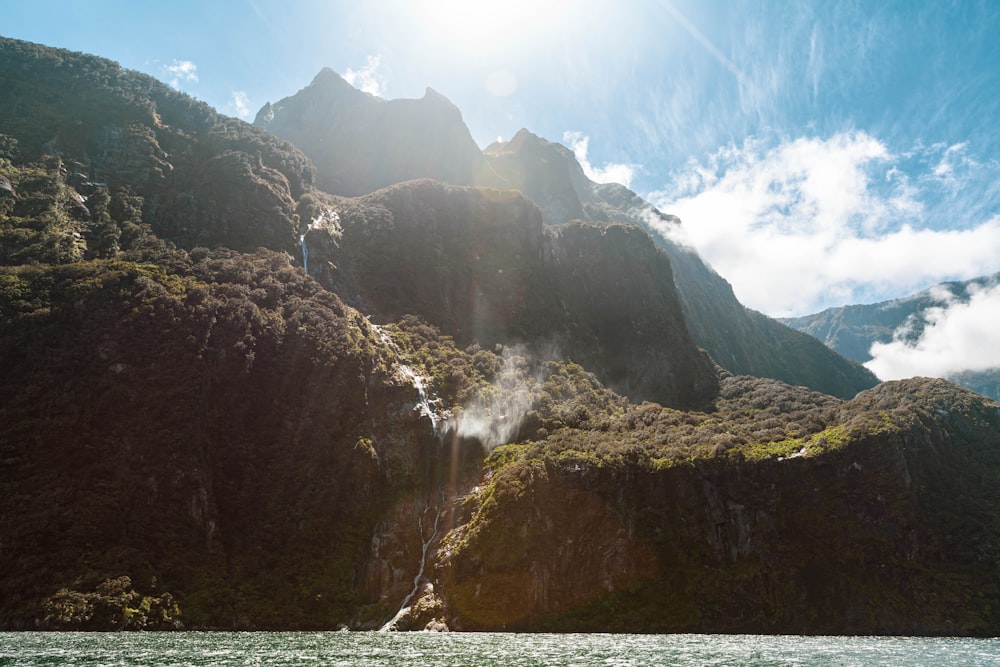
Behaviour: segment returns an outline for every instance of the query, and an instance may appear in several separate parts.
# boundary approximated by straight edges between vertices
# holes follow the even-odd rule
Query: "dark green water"
[[[0,666],[80,665],[190,665],[345,666],[412,665],[450,667],[502,665],[591,666],[621,667],[637,665],[728,666],[941,666],[952,667],[1000,665],[1000,639],[750,636],[689,635],[632,635],[424,633],[216,633],[194,632],[168,633],[0,633]]]

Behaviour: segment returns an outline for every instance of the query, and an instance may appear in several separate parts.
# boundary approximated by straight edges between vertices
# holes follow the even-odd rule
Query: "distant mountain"
[[[847,398],[878,382],[868,370],[831,352],[815,341],[739,304],[728,283],[705,263],[694,250],[677,244],[661,232],[680,223],[679,219],[661,212],[623,185],[596,183],[587,178],[571,150],[521,129],[509,142],[496,142],[479,154],[455,108],[434,95],[434,102],[406,100],[385,101],[362,93],[325,69],[309,87],[275,105],[266,105],[258,114],[257,124],[298,145],[317,164],[318,182],[333,194],[355,195],[369,187],[372,191],[404,173],[408,177],[427,177],[457,183],[519,190],[541,209],[543,222],[553,226],[576,220],[595,222],[626,222],[643,227],[670,258],[674,282],[689,331],[697,344],[706,349],[716,362],[730,372],[773,378]],[[397,116],[379,111],[392,105],[419,105],[426,132],[416,132],[412,118],[402,122]],[[359,174],[348,185],[342,173]],[[409,136],[415,132],[423,137],[417,145]],[[449,173],[438,166],[444,163],[454,168]]]
[[[681,264],[637,226],[612,221],[640,200],[623,188],[570,183],[588,220],[543,224],[544,211],[515,190],[421,180],[398,183],[352,198],[315,189],[312,162],[291,144],[103,59],[0,38],[0,592],[0,628],[79,630],[168,629],[407,629],[997,635],[1000,623],[996,554],[1000,551],[1000,405],[945,381],[923,379],[883,384],[847,400],[769,379],[732,375],[711,363],[693,342],[684,313],[712,295],[675,290],[672,274]],[[480,173],[509,179],[535,164],[511,150],[503,167],[484,154]],[[550,148],[524,134],[522,148],[548,159]],[[561,191],[559,170],[540,170],[552,192]]]
[[[860,363],[865,363],[873,359],[870,350],[873,343],[889,343],[897,335],[908,341],[917,341],[925,330],[927,309],[954,303],[968,303],[971,291],[1000,283],[1000,273],[961,282],[947,282],[910,296],[869,305],[852,305],[828,309],[816,314],[781,320],[788,326],[812,335],[837,352]],[[996,400],[1000,400],[1000,368],[987,371],[958,373],[948,379]]]

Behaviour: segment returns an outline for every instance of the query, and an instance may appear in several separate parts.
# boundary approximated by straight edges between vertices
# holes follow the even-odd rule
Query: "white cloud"
[[[589,137],[580,132],[572,131],[566,131],[563,135],[563,140],[573,152],[587,177],[598,183],[618,183],[629,188],[635,171],[634,165],[622,163],[609,163],[601,167],[596,167],[589,162],[588,157]]]
[[[197,67],[191,60],[175,60],[169,65],[164,65],[163,70],[167,77],[169,85],[178,90],[182,83],[191,83],[198,82]]]
[[[249,98],[246,92],[242,91],[235,91],[232,96],[232,100],[229,106],[235,116],[247,121],[252,120],[252,112]]]
[[[909,325],[905,325],[896,332],[892,342],[874,344],[871,349],[873,359],[865,365],[884,381],[917,376],[946,377],[965,371],[980,371],[1000,367],[1000,328],[996,325],[1000,311],[1000,284],[991,287],[971,290],[969,301],[960,302],[948,297],[941,306],[928,309],[924,314],[925,326],[919,338],[914,341],[908,341]]]
[[[344,79],[353,86],[364,92],[380,97],[384,96],[386,86],[382,71],[380,55],[368,56],[365,66],[358,69],[349,68],[345,71]]]
[[[930,164],[912,179],[899,169],[899,160],[883,143],[863,132],[840,133],[827,139],[801,138],[769,147],[756,140],[720,150],[703,164],[693,161],[675,175],[668,189],[649,196],[660,210],[679,216],[688,241],[718,272],[731,282],[739,299],[748,306],[775,316],[814,312],[831,305],[871,301],[904,294],[947,279],[974,277],[997,271],[1000,242],[1000,215],[964,228],[932,229],[921,225],[928,216],[920,179],[934,178]],[[955,146],[944,153],[950,160],[960,154],[964,147]]]

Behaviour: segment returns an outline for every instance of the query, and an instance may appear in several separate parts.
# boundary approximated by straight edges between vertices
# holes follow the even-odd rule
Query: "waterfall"
[[[300,236],[300,244],[304,271],[308,275],[309,272],[308,267],[308,247],[306,241],[306,233],[302,233]]]
[[[309,231],[315,229],[325,229],[334,239],[339,239],[343,232],[340,219],[338,212],[332,209],[327,209],[320,212],[316,217],[312,219],[299,236],[304,271],[308,276],[309,272],[308,266],[309,252],[306,240],[306,236]]]
[[[399,372],[418,392],[418,398],[417,408],[422,416],[426,417],[431,421],[433,432],[437,436],[439,419],[435,404],[440,400],[429,398],[426,378],[420,375],[412,368],[401,361],[402,353],[395,342],[380,326],[371,324],[381,339],[397,358]]]
[[[421,539],[422,547],[419,569],[413,580],[413,586],[410,592],[404,599],[395,615],[379,629],[379,632],[393,631],[400,618],[410,610],[410,605],[419,592],[420,583],[424,576],[427,561],[427,557],[430,547],[437,535],[439,523],[442,513],[440,507],[435,507],[435,516],[432,530],[430,536],[425,539],[424,534],[423,518],[430,509],[429,503],[425,508],[423,513],[418,520],[418,528]]]

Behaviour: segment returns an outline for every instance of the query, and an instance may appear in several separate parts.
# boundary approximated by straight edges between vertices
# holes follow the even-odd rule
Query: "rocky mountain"
[[[974,291],[1000,284],[1000,273],[961,282],[947,282],[910,296],[869,305],[852,305],[828,309],[816,314],[781,320],[788,326],[812,335],[837,352],[860,363],[865,363],[873,359],[870,350],[873,343],[889,343],[896,337],[913,342],[918,341],[927,325],[927,314],[930,309],[956,304],[967,304]],[[1000,400],[1000,368],[984,371],[972,371],[956,374],[948,379],[996,400]]]
[[[995,635],[1000,627],[1000,524],[995,490],[1000,476],[1000,405],[941,380],[888,383],[846,399],[769,379],[732,375],[713,366],[691,340],[671,257],[636,225],[585,220],[545,226],[545,212],[517,191],[419,180],[399,183],[353,198],[313,188],[311,161],[285,141],[217,113],[153,80],[98,58],[10,40],[0,41],[0,429],[0,629],[478,629],[951,634]]]
[[[457,184],[472,184],[474,175],[482,165],[483,158],[462,119],[459,110],[440,94],[429,88],[420,100],[401,99],[388,101],[356,89],[329,68],[324,68],[309,85],[293,97],[267,104],[258,112],[254,124],[299,146],[309,147],[309,153],[318,170],[317,186],[324,191],[351,196],[364,194],[403,181],[418,178],[431,178]],[[369,138],[376,136],[397,147],[391,154],[373,147]]]
[[[576,220],[595,222],[627,222],[645,229],[670,259],[676,289],[691,336],[721,366],[733,373],[770,377],[847,398],[875,384],[877,379],[864,367],[839,357],[812,339],[741,305],[729,285],[691,249],[673,241],[665,231],[681,223],[677,218],[663,213],[624,186],[591,182],[570,150],[522,129],[508,142],[496,142],[479,154],[457,110],[435,95],[436,105],[424,100],[396,100],[387,102],[358,91],[327,69],[308,87],[275,105],[265,105],[255,123],[298,145],[317,165],[319,182],[329,193],[354,195],[373,190],[404,176],[433,178],[457,184],[470,184],[520,191],[540,208],[545,224],[557,225]],[[421,105],[421,120],[429,129],[417,147],[420,160],[414,159],[413,126],[376,111],[394,105]],[[364,175],[363,182],[346,182],[340,174],[345,170]],[[454,170],[446,173],[439,164],[449,164]],[[370,118],[378,117],[377,127]]]
[[[672,283],[670,262],[643,231],[627,225],[568,224],[556,228],[543,226],[538,209],[518,192],[451,187],[434,181],[411,181],[352,200],[332,201],[326,213],[305,237],[312,275],[377,321],[393,321],[412,313],[450,334],[461,347],[475,343],[490,350],[497,344],[524,346],[535,357],[571,359],[596,373],[605,384],[637,400],[651,400],[676,407],[704,407],[716,396],[717,383],[711,361],[690,339]]]

